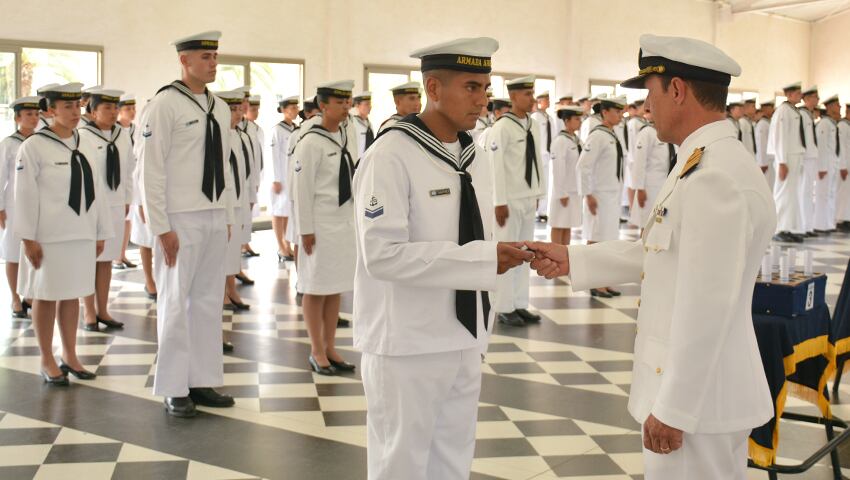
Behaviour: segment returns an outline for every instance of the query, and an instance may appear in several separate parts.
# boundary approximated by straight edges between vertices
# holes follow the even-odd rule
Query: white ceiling
[[[817,22],[845,12],[850,11],[850,0],[715,0],[730,7],[732,13],[758,13],[779,15],[807,22]]]

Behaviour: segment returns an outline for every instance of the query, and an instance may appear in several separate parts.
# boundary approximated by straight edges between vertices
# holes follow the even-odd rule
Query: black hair
[[[489,101],[487,105],[487,111],[491,113],[494,111],[494,103],[493,101]]]
[[[601,111],[602,110],[601,103],[598,103],[592,106],[592,110],[594,114],[599,114]]]

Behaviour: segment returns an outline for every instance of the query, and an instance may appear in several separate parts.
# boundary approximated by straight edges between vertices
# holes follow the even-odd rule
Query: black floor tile
[[[102,345],[111,344],[113,340],[113,336],[103,336],[85,337],[81,337],[77,336],[77,345]],[[108,333],[118,333],[115,331],[111,331]]]
[[[99,365],[103,358],[103,355],[78,355],[78,358],[83,365]]]
[[[564,374],[552,374],[550,375],[562,385],[581,385],[604,384],[610,383],[606,378],[599,374],[593,373],[568,373]]]
[[[100,365],[95,372],[98,375],[108,376],[109,375],[147,375],[151,369],[151,365]]]
[[[600,435],[591,437],[606,454],[631,453],[642,453],[642,438],[640,434],[630,434],[628,435]]]
[[[505,413],[497,406],[486,406],[478,408],[477,421],[504,421],[509,419]]]
[[[567,351],[555,351],[551,352],[531,352],[527,354],[536,361],[540,362],[563,361],[580,361],[581,359],[575,353]]]
[[[79,444],[53,445],[44,462],[45,464],[60,463],[83,463],[112,462],[116,461],[122,447],[122,443],[109,443],[105,444]]]
[[[178,479],[185,478],[188,470],[189,461],[163,461],[161,462],[138,462],[118,463],[115,468],[111,480],[136,480],[159,479]]]
[[[141,344],[137,345],[111,345],[107,351],[108,354],[144,354],[157,353],[157,344],[150,345]]]
[[[359,426],[366,425],[367,419],[366,417],[367,413],[366,411],[333,411],[329,412],[323,412],[323,415],[326,426],[330,427],[339,426]]]
[[[316,388],[317,392],[320,397],[329,396],[364,396],[365,393],[363,385],[359,383],[332,383],[328,384],[316,384]]]
[[[24,445],[47,444],[52,444],[55,440],[62,428],[57,427],[55,428],[22,428],[0,429],[0,446]]]
[[[521,432],[527,437],[542,436],[582,435],[585,433],[571,420],[566,419],[564,420],[544,420],[522,421],[515,421],[514,423]]]
[[[308,398],[260,398],[260,410],[263,412],[288,411],[321,411],[318,398],[314,397]]]
[[[591,309],[610,308],[604,304],[591,297],[534,297],[529,300],[530,304],[539,309]]]
[[[39,356],[41,353],[39,347],[35,346],[11,346],[2,351],[2,356]]]
[[[505,352],[517,352],[522,351],[520,347],[513,343],[492,343],[488,345],[487,353]]]
[[[235,363],[224,363],[223,368],[224,373],[254,373],[258,372],[259,367],[257,363],[251,362],[239,362]]]
[[[0,479],[7,480],[32,480],[35,476],[40,466],[38,465],[29,465],[27,466],[14,466],[0,467]]]
[[[527,362],[525,363],[506,363],[488,364],[497,374],[513,374],[536,373],[546,373],[538,364],[531,362]]]
[[[283,330],[278,330],[277,335],[278,338],[308,338],[309,336],[307,330],[291,330],[281,329]]]
[[[474,458],[487,458],[506,457],[529,456],[537,456],[536,451],[530,443],[524,438],[510,438],[508,439],[478,439],[476,442]]]
[[[625,472],[612,460],[606,455],[576,455],[574,456],[562,456],[544,457],[544,460],[551,466],[554,473],[559,476],[576,476],[609,475],[624,474]]]
[[[633,362],[629,360],[614,360],[610,361],[598,361],[588,362],[595,370],[602,372],[611,372],[632,371],[633,367]]]
[[[636,320],[638,319],[638,314],[639,310],[636,308],[631,309],[625,308],[623,309],[617,309],[621,312],[633,319]]]
[[[261,372],[259,375],[259,384],[286,384],[309,383],[313,383],[313,375],[309,372]]]

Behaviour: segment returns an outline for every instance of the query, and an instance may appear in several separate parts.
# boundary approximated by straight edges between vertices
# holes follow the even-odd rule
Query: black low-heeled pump
[[[66,363],[63,360],[59,367],[62,372],[64,376],[71,375],[75,377],[80,380],[92,380],[98,376],[94,373],[84,369],[76,370],[71,367]]]
[[[229,297],[231,304],[235,306],[237,310],[250,310],[250,305],[246,304],[242,302],[239,302]]]
[[[241,284],[246,285],[254,285],[255,281],[249,278],[245,275],[241,273],[235,275],[235,278],[239,280]]]
[[[58,376],[53,377],[49,375],[49,374],[42,370],[40,373],[45,383],[51,386],[69,386],[69,382],[67,378],[63,373]]]
[[[352,372],[356,369],[356,366],[343,360],[339,362],[333,360],[329,358],[330,365],[339,371]]]
[[[103,324],[105,327],[110,328],[122,329],[124,327],[124,323],[113,319],[104,319],[96,316],[96,322],[99,324]]]
[[[318,363],[312,355],[308,356],[308,361],[310,365],[314,372],[320,375],[333,376],[337,374],[337,369],[333,365],[323,366],[319,365]]]

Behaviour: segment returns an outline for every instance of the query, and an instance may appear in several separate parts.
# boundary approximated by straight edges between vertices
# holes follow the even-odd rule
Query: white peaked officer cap
[[[491,57],[499,49],[499,42],[489,37],[476,37],[474,38],[461,38],[436,44],[413,51],[409,56],[420,60],[422,72],[445,69],[473,73],[491,73]]]
[[[728,86],[732,76],[741,76],[741,67],[737,62],[715,46],[701,40],[683,37],[660,36],[645,34],[640,37],[639,63],[639,74],[621,83],[624,88],[644,88],[647,76],[654,74]]]

